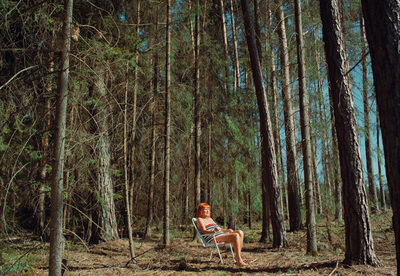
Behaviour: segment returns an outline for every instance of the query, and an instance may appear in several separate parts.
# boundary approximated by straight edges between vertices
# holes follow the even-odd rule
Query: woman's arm
[[[219,228],[215,228],[214,230],[208,230],[206,229],[204,219],[200,218],[197,219],[197,223],[198,229],[199,229],[201,233],[206,234],[213,234],[217,232]],[[216,223],[213,220],[211,221],[214,223]]]

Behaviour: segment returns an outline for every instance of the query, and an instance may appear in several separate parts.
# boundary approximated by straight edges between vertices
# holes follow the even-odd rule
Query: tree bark
[[[139,78],[138,74],[140,70],[138,70],[139,65],[139,59],[140,51],[136,47],[135,52],[135,58],[136,68],[134,71],[134,78],[132,96],[132,127],[131,138],[130,161],[130,167],[129,190],[129,201],[130,213],[132,214],[134,206],[134,198],[137,193],[137,186],[135,194],[135,155],[136,145],[135,141],[136,133],[137,109],[137,95],[139,83]],[[137,0],[137,14],[136,31],[136,35],[140,38],[140,0]]]
[[[283,4],[278,9],[278,25],[277,30],[279,38],[280,56],[282,71],[282,92],[284,111],[285,130],[286,150],[287,170],[289,213],[290,231],[297,231],[303,229],[301,214],[300,198],[299,193],[299,181],[297,175],[295,129],[293,106],[293,99],[291,86],[290,73],[289,54],[287,44],[286,31]]]
[[[371,133],[370,111],[369,96],[369,87],[368,70],[366,56],[367,56],[366,41],[365,33],[364,20],[360,13],[360,31],[362,50],[362,55],[364,57],[362,60],[363,100],[364,112],[364,120],[365,142],[365,149],[367,169],[367,174],[369,195],[369,199],[372,204],[371,209],[372,213],[373,212],[379,211],[379,207],[375,182],[374,175],[372,156]]]
[[[166,12],[167,16],[166,33],[166,70],[165,77],[166,75],[165,90],[165,161],[164,184],[164,222],[163,243],[165,247],[170,247],[170,169],[170,150],[171,128],[170,100],[171,94],[170,96],[171,68],[170,64],[171,46],[171,40],[170,36],[171,32],[171,0],[166,0]]]
[[[38,200],[37,223],[36,230],[41,237],[45,240],[47,240],[45,233],[44,234],[45,228],[46,215],[45,212],[45,200],[46,196],[45,191],[45,185],[48,177],[47,174],[47,167],[50,161],[49,150],[50,142],[49,135],[45,134],[51,129],[51,100],[47,96],[44,100],[44,108],[42,108],[42,112],[44,136],[42,137],[42,141],[43,158],[41,161],[39,175],[40,180],[40,184],[37,191],[38,195]],[[54,53],[53,51],[50,53],[49,72],[54,72]],[[50,81],[46,86],[46,94],[49,95],[52,91],[52,85]],[[50,44],[52,49],[54,48],[54,42],[55,38],[53,33]]]
[[[63,235],[63,185],[64,181],[63,174],[64,167],[65,143],[68,100],[69,63],[71,39],[71,28],[73,8],[73,0],[66,0],[64,5],[65,9],[65,19],[63,27],[63,47],[61,55],[61,68],[58,80],[56,114],[56,121],[57,125],[55,141],[55,146],[52,171],[51,192],[51,210],[50,233],[49,276],[60,276],[62,272]]]
[[[194,107],[194,123],[195,127],[194,140],[195,155],[194,161],[195,177],[194,181],[195,185],[195,205],[196,207],[200,204],[202,196],[201,195],[201,146],[200,142],[201,130],[200,105],[200,69],[199,65],[200,41],[200,28],[199,1],[197,1],[196,6],[196,14],[195,25],[194,38],[195,46],[194,69]]]
[[[134,251],[133,240],[132,230],[131,215],[131,204],[129,194],[130,189],[129,188],[128,165],[128,148],[127,144],[128,136],[127,131],[128,119],[127,121],[128,115],[127,113],[128,111],[128,69],[127,67],[125,94],[124,119],[124,142],[123,146],[124,164],[124,183],[125,185],[124,190],[125,202],[126,216],[126,220],[128,231],[129,244],[131,260],[135,257]],[[133,164],[133,159],[132,162]],[[133,179],[133,174],[132,177]]]
[[[273,232],[273,248],[284,247],[288,245],[283,215],[283,211],[281,199],[281,191],[278,183],[273,135],[272,128],[270,120],[266,95],[264,88],[264,83],[260,64],[252,20],[250,14],[250,10],[248,0],[241,0],[246,37],[250,58],[253,75],[253,79],[255,87],[260,118],[260,127],[262,150],[262,159],[265,163],[263,161],[262,175],[265,173],[265,178],[262,176],[264,184],[267,186],[270,202],[271,217]]]
[[[343,184],[343,197],[345,229],[345,263],[350,263],[377,265],[378,260],[375,254],[368,209],[367,200],[362,171],[362,164],[358,138],[357,128],[350,79],[348,73],[348,63],[344,41],[344,37],[338,4],[338,0],[321,0],[320,4],[321,18],[323,26],[323,38],[325,45],[325,54],[327,61],[330,86],[329,90],[333,103],[336,130],[338,141],[342,180]]]
[[[305,65],[303,48],[304,48],[302,24],[301,0],[295,0],[295,16],[297,39],[297,47],[298,69],[299,84],[300,106],[300,119],[302,139],[303,159],[304,180],[306,192],[306,210],[307,232],[307,253],[313,256],[317,254],[316,220],[315,219],[314,194],[313,179],[312,175],[313,169],[310,128],[309,124],[310,120],[309,115],[308,98],[306,86]]]
[[[241,86],[240,69],[239,55],[238,46],[237,31],[235,17],[233,0],[230,0],[230,10],[231,14],[230,19],[231,17],[232,34],[234,50],[234,92],[236,93]]]
[[[109,241],[118,239],[118,232],[115,208],[113,187],[113,183],[111,175],[111,164],[110,141],[108,130],[109,127],[106,108],[102,103],[93,106],[92,114],[94,121],[92,127],[95,135],[98,135],[98,141],[94,148],[97,155],[98,162],[98,166],[93,169],[97,179],[96,196],[95,200],[96,204],[95,215],[97,219],[97,224],[93,229],[93,233],[91,239],[91,243],[98,243],[101,241]],[[97,79],[93,88],[94,92],[94,97],[100,99],[100,102],[105,102],[106,96],[107,96],[105,79],[107,74],[101,68],[97,75]]]
[[[156,161],[156,146],[157,134],[156,119],[157,109],[158,79],[158,54],[156,49],[153,54],[151,62],[153,69],[153,77],[152,82],[153,96],[151,106],[151,127],[152,131],[151,136],[151,143],[150,166],[150,182],[148,192],[147,213],[145,233],[145,237],[152,237],[152,227],[154,212],[153,213],[155,181]],[[157,11],[156,21],[154,27],[154,40],[156,44],[157,42],[156,38],[158,31],[158,13]]]
[[[369,45],[373,72],[374,82],[380,121],[385,157],[386,174],[390,195],[390,200],[393,211],[393,225],[395,233],[396,252],[397,262],[397,274],[400,275],[400,135],[399,131],[400,127],[400,53],[399,49],[400,39],[400,22],[399,18],[400,10],[400,5],[398,1],[388,0],[375,1],[367,0],[361,0],[364,18],[367,38]]]

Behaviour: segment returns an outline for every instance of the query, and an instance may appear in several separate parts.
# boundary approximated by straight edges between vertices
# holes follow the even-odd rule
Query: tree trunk
[[[266,154],[261,153],[261,159],[262,177],[261,181],[262,195],[262,228],[260,240],[261,243],[265,243],[270,240],[270,205],[271,207],[268,191],[267,185],[268,174],[267,169],[263,169],[268,167],[268,160],[266,160],[265,155]],[[262,151],[263,151],[264,144],[263,146],[263,140],[261,140],[262,147]]]
[[[152,237],[152,229],[153,215],[154,217],[153,210],[154,193],[155,183],[156,156],[156,142],[157,138],[156,121],[156,102],[158,86],[157,67],[157,57],[154,57],[153,62],[154,73],[153,80],[153,94],[152,105],[151,118],[152,116],[151,123],[152,132],[151,137],[151,154],[150,161],[151,165],[150,170],[150,183],[148,192],[148,196],[147,217],[145,233],[145,237]]]
[[[167,15],[166,34],[166,69],[165,77],[166,75],[165,92],[165,161],[164,184],[164,222],[163,243],[165,247],[170,247],[170,158],[171,160],[170,153],[171,125],[170,104],[171,90],[170,92],[171,72],[170,60],[171,50],[171,40],[170,36],[171,32],[171,0],[166,0]]]
[[[221,10],[222,25],[223,37],[224,52],[225,70],[225,81],[224,79],[226,95],[232,95],[229,77],[230,77],[230,66],[229,60],[228,41],[228,37],[226,24],[225,17],[224,0],[220,0]],[[235,196],[237,188],[236,177],[237,179],[237,172],[235,172],[235,180],[231,179],[229,187],[230,198],[231,200],[229,215],[229,220],[230,228],[235,228],[236,222],[235,224],[236,219],[235,204],[236,198]],[[230,96],[227,96],[228,100],[232,100]],[[236,90],[236,87],[233,88]],[[234,163],[231,165],[234,166]],[[229,141],[228,142],[230,145]]]
[[[302,139],[303,159],[304,180],[306,192],[306,210],[307,232],[307,253],[313,256],[317,254],[317,244],[314,199],[314,194],[312,171],[313,164],[312,160],[311,139],[309,122],[310,122],[308,107],[308,98],[306,86],[305,66],[303,49],[304,47],[302,25],[301,0],[295,0],[295,15],[297,39],[297,47],[298,69],[299,84],[300,106],[300,119]]]
[[[213,122],[212,124],[213,118],[212,120],[213,114],[212,101],[212,97],[213,93],[210,89],[209,100],[210,120],[208,127],[208,138],[207,136],[208,144],[208,165],[207,186],[207,197],[206,201],[210,204],[212,204],[213,194],[213,185],[211,176],[212,174],[212,132]]]
[[[153,77],[152,82],[153,96],[151,106],[151,127],[152,131],[151,136],[151,143],[150,166],[150,182],[148,192],[147,216],[146,220],[145,237],[152,237],[152,226],[154,213],[153,212],[155,182],[156,160],[156,146],[157,134],[156,123],[157,105],[158,83],[158,57],[157,50],[155,50],[151,62],[153,66]],[[154,33],[155,37],[158,32],[158,16],[157,14]]]
[[[135,257],[134,251],[133,240],[132,230],[131,215],[131,207],[129,193],[130,189],[129,188],[128,165],[128,148],[127,144],[128,137],[127,132],[128,118],[127,114],[128,110],[128,69],[127,67],[125,94],[124,118],[124,142],[123,146],[124,164],[124,185],[125,183],[124,192],[125,198],[126,220],[128,231],[129,244],[131,260]],[[133,164],[133,158],[132,161]],[[133,179],[133,173],[132,176]],[[133,132],[134,134],[134,129]]]
[[[376,115],[376,121],[377,141],[377,152],[378,178],[380,189],[380,199],[382,210],[385,211],[387,207],[386,206],[386,198],[385,191],[383,183],[383,178],[381,169],[382,157],[381,158],[382,154],[380,147],[380,130],[379,117],[380,116]],[[378,114],[380,112],[377,110],[376,114]]]
[[[375,1],[367,0],[362,0],[362,6],[365,22],[366,32],[370,50],[375,88],[381,128],[385,157],[386,173],[390,195],[390,200],[393,211],[393,225],[395,233],[397,264],[397,274],[400,275],[400,135],[399,131],[400,127],[400,53],[399,49],[400,39],[400,23],[399,19],[400,9],[400,5],[398,1],[388,0]]]
[[[250,56],[250,60],[253,74],[253,79],[255,87],[260,118],[260,127],[262,150],[262,159],[266,161],[263,164],[262,172],[265,172],[265,179],[263,179],[264,184],[266,184],[269,196],[270,202],[271,217],[273,232],[273,248],[285,247],[288,245],[283,215],[283,211],[281,199],[281,191],[278,183],[277,174],[275,153],[273,136],[265,90],[264,89],[264,84],[258,53],[252,20],[250,14],[250,10],[248,0],[241,0],[247,44]]]
[[[39,175],[40,180],[40,184],[37,191],[38,195],[38,200],[37,223],[36,230],[39,235],[45,240],[47,239],[45,233],[44,234],[45,228],[46,217],[45,210],[45,200],[46,196],[45,191],[45,186],[47,179],[47,167],[50,161],[49,154],[49,137],[45,132],[50,131],[51,127],[51,103],[50,98],[45,98],[42,118],[43,118],[43,129],[45,133],[41,140],[42,144],[43,158],[41,161]],[[49,68],[49,72],[54,72],[54,63],[53,59],[54,51],[51,54],[51,59]],[[52,89],[49,82],[46,88],[46,93],[50,94]]]
[[[342,23],[340,16],[338,4],[338,0],[320,0],[321,19],[323,26],[323,33],[330,85],[329,91],[332,98],[335,118],[335,124],[338,141],[342,180],[343,184],[343,195],[345,230],[345,263],[353,264],[353,263],[377,265],[378,261],[375,254],[368,209],[367,200],[362,171],[362,164],[357,131],[357,127],[349,75],[347,74],[348,70],[348,64],[343,34]]]
[[[130,168],[129,191],[129,199],[130,213],[132,214],[134,207],[134,198],[137,193],[137,186],[135,186],[135,152],[136,146],[135,139],[136,135],[137,107],[137,94],[139,82],[138,69],[140,51],[136,47],[135,52],[136,57],[135,58],[136,68],[134,71],[134,79],[132,95],[132,128],[131,139],[130,162]],[[140,36],[140,0],[137,0],[137,12],[136,33],[139,38]],[[136,192],[134,191],[136,187]]]
[[[186,177],[185,194],[185,202],[186,214],[185,218],[188,218],[190,205],[189,200],[189,188],[192,186],[189,184],[193,183],[189,180],[191,180],[192,162],[193,150],[193,144],[194,130],[194,126],[192,125],[190,129],[189,142],[188,148]],[[192,216],[196,214],[196,210],[197,206],[193,206],[193,212],[189,214],[193,215]],[[195,230],[192,234],[196,235]]]
[[[372,156],[371,135],[370,109],[369,98],[369,90],[368,67],[366,58],[367,54],[365,33],[364,20],[360,13],[360,33],[362,44],[362,56],[364,57],[362,60],[363,91],[364,118],[365,142],[365,149],[367,168],[367,174],[369,193],[369,199],[372,204],[371,209],[372,213],[379,211],[379,207],[375,182],[374,175]]]
[[[235,19],[234,6],[233,0],[230,0],[230,11],[231,15],[230,15],[232,31],[233,46],[234,52],[234,91],[236,92],[241,87],[240,70],[239,54],[238,49],[237,31]]]
[[[63,176],[65,147],[66,123],[68,100],[69,59],[71,40],[71,27],[73,7],[73,0],[66,0],[64,5],[65,9],[65,18],[63,28],[63,47],[61,55],[61,68],[58,80],[56,114],[56,121],[57,127],[56,132],[52,172],[51,191],[51,210],[50,233],[49,273],[50,276],[60,276],[62,272],[63,235],[63,226],[62,222],[63,216],[63,184],[64,180]]]
[[[297,231],[303,229],[301,214],[301,209],[299,195],[299,181],[297,175],[295,129],[293,106],[293,102],[289,66],[290,68],[289,59],[289,55],[287,45],[286,30],[283,6],[281,4],[277,11],[278,17],[277,19],[279,23],[277,29],[279,39],[281,64],[282,70],[282,92],[284,111],[285,130],[287,171],[289,210],[290,231]]]
[[[194,73],[194,123],[195,127],[194,144],[195,152],[194,165],[195,173],[194,177],[195,189],[195,204],[196,208],[200,204],[202,196],[201,195],[201,173],[200,169],[201,165],[201,148],[200,141],[201,131],[200,108],[200,69],[199,65],[200,41],[200,30],[199,1],[197,1],[196,6],[196,13],[195,26],[194,37],[195,47],[194,68],[195,72]]]
[[[101,241],[109,241],[118,239],[118,232],[114,200],[113,183],[111,175],[111,164],[110,141],[108,131],[108,124],[106,107],[101,104],[93,106],[92,114],[94,121],[92,127],[94,134],[98,135],[98,141],[95,147],[98,160],[98,167],[92,168],[97,178],[97,185],[96,189],[97,197],[95,200],[96,204],[95,215],[97,219],[97,225],[93,228],[93,232],[91,238],[91,243],[98,243]],[[93,88],[94,92],[93,93],[95,98],[101,99],[100,102],[105,102],[107,94],[105,80],[105,73],[101,68],[97,75],[97,79]]]
[[[221,10],[222,25],[223,37],[224,52],[225,64],[225,82],[226,88],[225,86],[226,92],[227,93],[229,93],[230,89],[228,88],[230,87],[229,82],[229,67],[230,69],[229,60],[228,41],[227,29],[226,25],[225,14],[224,4],[224,0],[220,0]],[[233,16],[233,15],[234,14],[230,15]]]
[[[45,228],[46,217],[45,208],[45,185],[48,177],[47,174],[48,166],[50,162],[49,149],[50,141],[49,137],[46,133],[51,130],[52,123],[51,120],[51,101],[48,95],[52,94],[52,77],[46,85],[45,92],[46,97],[44,97],[44,108],[42,108],[43,115],[42,113],[43,122],[42,126],[45,134],[42,138],[42,144],[43,158],[40,165],[39,174],[40,184],[37,191],[38,195],[38,200],[37,223],[36,230],[43,240],[47,241],[47,235],[44,234]],[[52,33],[52,37],[50,39],[50,45],[49,62],[48,71],[53,74],[54,70],[55,32],[53,29]]]

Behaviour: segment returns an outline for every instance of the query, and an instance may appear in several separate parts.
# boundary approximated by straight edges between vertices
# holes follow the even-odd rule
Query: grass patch
[[[38,267],[47,266],[48,262],[48,246],[43,246],[39,243],[33,244],[32,243],[28,245],[19,243],[3,243],[2,246],[0,269],[0,275],[18,275],[29,272],[34,267]]]
[[[0,267],[0,275],[18,274],[22,272],[26,271],[29,269],[29,265],[28,262],[24,261],[18,261],[11,264],[4,264],[4,265]]]

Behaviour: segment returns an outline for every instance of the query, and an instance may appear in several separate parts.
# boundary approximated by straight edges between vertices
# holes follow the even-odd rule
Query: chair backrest
[[[198,228],[197,223],[197,218],[192,218],[192,222],[196,230],[197,234],[199,237],[204,247],[207,243],[205,239],[205,236],[209,236],[206,234],[202,234]]]

